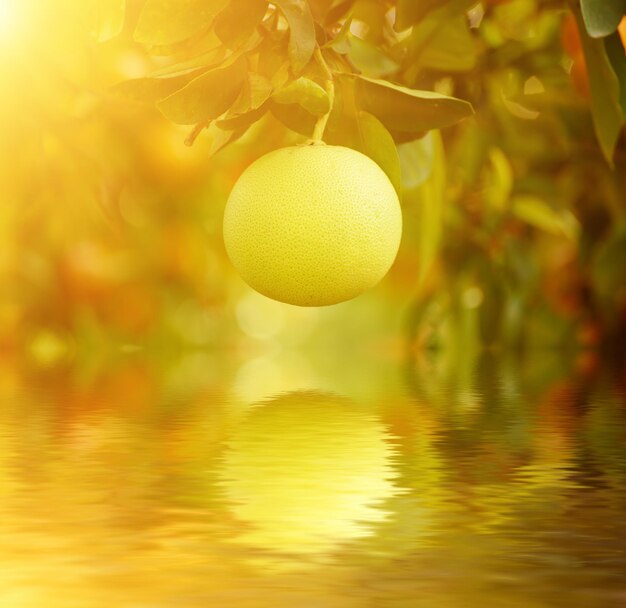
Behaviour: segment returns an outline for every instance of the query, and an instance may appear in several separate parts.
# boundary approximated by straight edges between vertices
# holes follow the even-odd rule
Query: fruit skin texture
[[[381,168],[367,156],[346,147],[317,144],[278,149],[259,158],[246,169],[235,184],[227,203],[224,216],[224,240],[228,255],[243,279],[261,294],[282,302],[302,306],[322,306],[346,301],[362,293],[380,281],[392,265],[400,243],[402,227],[401,209],[395,189]]]

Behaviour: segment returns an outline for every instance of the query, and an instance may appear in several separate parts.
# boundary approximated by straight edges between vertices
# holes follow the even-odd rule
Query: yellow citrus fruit
[[[227,202],[224,218],[224,241],[229,257],[243,279],[255,290],[275,300],[302,306],[322,306],[349,300],[372,287],[382,279],[394,261],[400,242],[402,226],[401,210],[395,189],[381,168],[367,156],[346,147],[319,144],[282,148],[262,156],[246,169],[236,183]]]

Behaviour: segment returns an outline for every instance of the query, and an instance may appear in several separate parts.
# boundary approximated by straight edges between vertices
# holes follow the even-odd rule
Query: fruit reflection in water
[[[349,399],[332,394],[313,391],[298,391],[282,395],[254,406],[234,432],[224,456],[222,478],[226,493],[236,518],[242,522],[242,531],[236,542],[277,552],[312,556],[327,553],[348,541],[371,535],[375,524],[387,518],[381,504],[394,493],[392,461],[393,452],[386,440],[383,426],[371,412],[362,410]]]

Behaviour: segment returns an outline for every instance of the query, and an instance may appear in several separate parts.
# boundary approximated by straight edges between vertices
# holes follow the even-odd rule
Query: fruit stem
[[[315,58],[319,65],[326,79],[325,84],[325,90],[328,96],[329,102],[329,108],[328,112],[320,117],[316,123],[313,133],[312,138],[313,143],[318,143],[322,142],[325,129],[334,104],[335,91],[333,75],[328,66],[318,45],[316,47],[314,53]]]

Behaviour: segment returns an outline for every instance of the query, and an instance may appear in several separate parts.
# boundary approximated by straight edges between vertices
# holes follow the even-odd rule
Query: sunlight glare
[[[0,0],[0,43],[15,39],[19,31],[22,18],[18,0]]]

